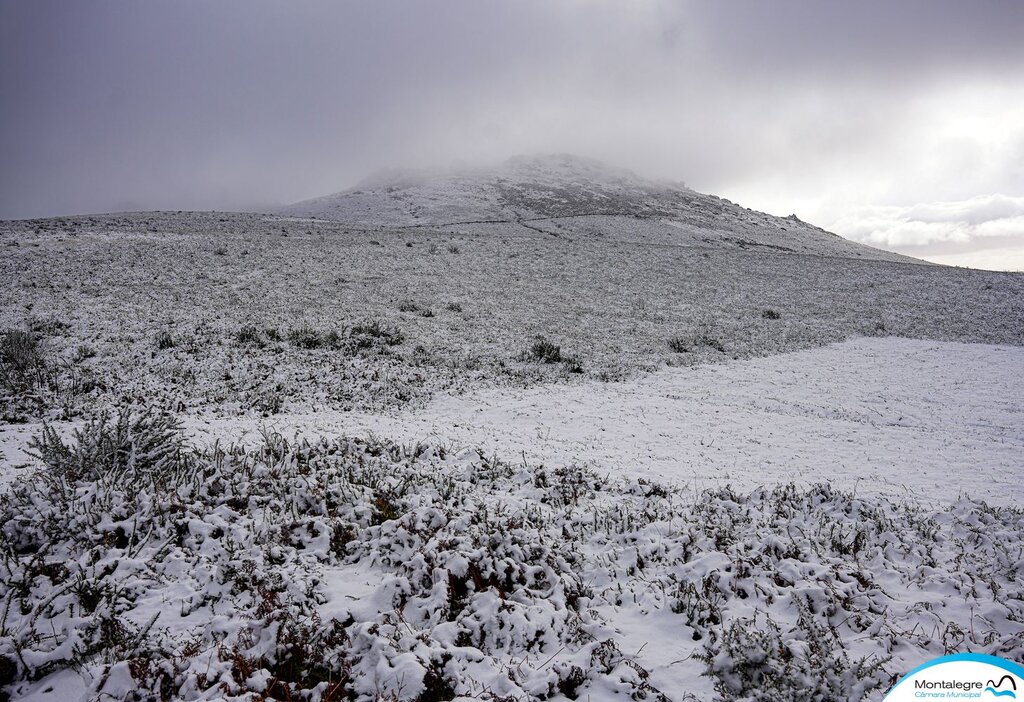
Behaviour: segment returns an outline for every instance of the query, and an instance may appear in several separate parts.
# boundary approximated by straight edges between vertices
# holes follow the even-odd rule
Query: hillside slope
[[[170,409],[271,414],[324,407],[371,410],[423,400],[435,391],[478,384],[523,384],[584,378],[617,379],[658,367],[726,361],[814,347],[859,335],[1024,345],[1024,275],[833,256],[796,255],[769,248],[708,248],[550,235],[524,228],[516,235],[485,236],[432,228],[366,228],[324,220],[299,220],[258,214],[169,212],[94,216],[0,223],[0,331],[5,339],[34,339],[33,371],[0,373],[0,411],[10,419],[58,412],[67,415],[109,401],[138,400]],[[561,350],[562,363],[538,335]]]
[[[712,195],[700,194],[682,185],[644,179],[627,170],[614,168],[596,161],[568,155],[515,157],[497,167],[456,172],[400,171],[378,175],[349,190],[293,204],[277,212],[283,216],[324,219],[365,227],[429,228],[464,233],[498,233],[506,235],[532,230],[553,236],[598,238],[635,243],[772,251],[892,261],[919,262],[914,259],[854,243],[793,217],[782,218],[751,210]]]

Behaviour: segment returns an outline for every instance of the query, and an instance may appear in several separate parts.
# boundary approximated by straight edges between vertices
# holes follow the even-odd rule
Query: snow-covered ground
[[[178,414],[210,411],[224,415],[296,413],[323,409],[370,411],[422,402],[435,393],[484,385],[524,387],[545,382],[622,379],[667,365],[687,366],[812,348],[858,336],[893,336],[961,342],[1024,345],[1024,275],[725,246],[719,239],[744,240],[743,229],[704,231],[705,241],[653,241],[643,232],[651,220],[634,218],[611,234],[480,231],[453,232],[424,229],[356,230],[339,223],[226,213],[139,213],[0,224],[0,338],[12,329],[32,336],[32,373],[8,372],[0,358],[0,420],[15,423],[29,419],[86,416],[103,406],[146,405]],[[541,363],[529,351],[540,335],[579,364]]]
[[[301,690],[319,700],[344,691],[356,699],[607,700],[877,700],[905,671],[944,652],[972,650],[1019,659],[1024,649],[1020,489],[1024,433],[1024,348],[871,337],[774,357],[655,372],[627,382],[478,390],[387,415],[325,413],[260,419],[187,417],[189,442],[207,448],[190,459],[159,426],[117,429],[151,450],[113,470],[92,451],[120,442],[87,425],[75,449],[49,444],[48,472],[13,482],[0,519],[13,549],[5,562],[5,655],[28,671],[10,690],[25,699],[128,699],[136,688],[184,699],[296,699]],[[4,427],[4,449],[14,455],[39,426]],[[385,439],[340,440],[372,432]]]
[[[657,185],[573,159],[512,162],[500,178],[389,179],[282,216],[229,213],[133,213],[0,224],[0,693],[44,699],[335,699],[437,702],[457,696],[479,700],[875,700],[908,668],[952,650],[1024,657],[1024,488],[1024,276],[914,264],[859,247],[791,218],[774,218],[676,186]],[[361,207],[369,213],[365,227],[349,216]]]
[[[379,414],[332,412],[278,415],[267,419],[185,416],[185,426],[198,446],[214,442],[257,444],[265,431],[323,437],[377,435],[401,442],[442,444],[454,449],[477,448],[504,459],[559,466],[575,463],[600,470],[670,481],[697,489],[729,484],[740,490],[793,481],[805,485],[827,480],[836,487],[868,494],[948,500],[965,493],[994,504],[1014,505],[1024,501],[1024,347],[922,341],[889,337],[857,339],[817,349],[715,365],[665,369],[627,381],[479,389],[462,395],[438,395],[422,408]],[[0,450],[6,458],[5,481],[14,475],[12,466],[30,463],[24,449],[39,424],[0,425]],[[79,423],[56,424],[68,430]]]
[[[439,395],[422,409],[379,415],[329,412],[278,416],[264,420],[239,418],[186,420],[197,442],[259,442],[263,431],[330,437],[374,433],[403,443],[440,443],[455,448],[478,447],[505,460],[523,459],[555,466],[576,463],[597,469],[673,481],[698,489],[730,484],[739,490],[792,481],[805,485],[822,481],[860,493],[947,500],[964,493],[997,504],[1013,505],[1024,501],[1024,348],[887,338],[861,338],[822,348],[763,358],[687,368],[669,368],[624,382],[477,390],[460,396]],[[29,427],[9,427],[6,434],[27,434]]]

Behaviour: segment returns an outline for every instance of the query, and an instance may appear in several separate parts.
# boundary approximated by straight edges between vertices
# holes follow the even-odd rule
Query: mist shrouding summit
[[[591,159],[563,154],[515,157],[495,167],[440,171],[397,171],[376,175],[345,191],[296,203],[277,211],[282,216],[332,221],[368,229],[421,230],[500,237],[542,234],[558,238],[638,244],[811,254],[868,260],[918,262],[910,258],[852,242],[801,221],[794,216],[784,218],[753,211],[717,197],[698,193],[679,183],[657,182]]]
[[[803,219],[858,240],[949,263],[1021,268],[1024,182],[1024,58],[1019,46],[1024,4],[990,0],[978,2],[823,3],[569,2],[402,4],[224,2],[138,3],[9,2],[0,6],[0,218],[18,218],[131,209],[266,209],[345,188],[381,168],[495,164],[515,153],[578,152],[653,178],[674,180],[780,216],[796,211]]]

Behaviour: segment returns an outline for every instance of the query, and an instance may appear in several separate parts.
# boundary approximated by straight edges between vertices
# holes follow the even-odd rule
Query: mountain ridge
[[[552,236],[601,237],[612,240],[695,247],[749,249],[916,263],[926,262],[853,242],[792,216],[780,217],[752,210],[715,195],[699,193],[682,184],[645,178],[627,169],[610,166],[594,159],[567,154],[513,156],[497,166],[472,168],[393,170],[376,173],[347,190],[299,202],[274,211],[281,216],[323,219],[363,227],[388,229],[427,228],[473,233],[525,234],[525,230]]]

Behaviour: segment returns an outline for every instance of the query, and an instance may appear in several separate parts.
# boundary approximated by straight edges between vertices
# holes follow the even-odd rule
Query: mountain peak
[[[384,171],[364,180],[355,189],[295,204],[281,210],[279,214],[332,220],[373,228],[428,228],[465,233],[560,237],[631,241],[655,245],[738,249],[774,253],[798,253],[869,259],[905,260],[909,259],[842,239],[792,217],[782,218],[755,212],[715,196],[700,194],[679,184],[646,179],[630,171],[574,154],[517,155],[491,168],[405,169]]]
[[[540,184],[570,184],[579,182],[607,183],[617,187],[629,182],[655,185],[654,181],[644,179],[627,169],[615,167],[594,159],[567,153],[552,154],[525,154],[513,156],[496,166],[473,168],[458,164],[445,168],[388,168],[373,173],[358,183],[353,190],[362,191],[380,188],[394,188],[403,189],[423,185],[433,181],[452,180],[486,182],[497,181],[522,181]]]

